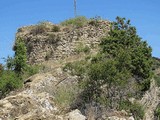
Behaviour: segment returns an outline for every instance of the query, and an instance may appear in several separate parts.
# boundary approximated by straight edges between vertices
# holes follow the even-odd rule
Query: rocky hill
[[[53,24],[49,22],[43,22],[36,25],[27,26],[19,28],[16,35],[16,38],[21,38],[24,42],[27,49],[27,62],[31,65],[40,65],[40,68],[37,74],[30,76],[23,80],[23,88],[13,91],[4,98],[0,100],[0,120],[143,120],[158,120],[158,118],[154,115],[158,113],[157,110],[159,105],[159,97],[160,91],[159,89],[160,83],[158,84],[160,73],[159,67],[160,65],[159,59],[155,59],[153,68],[155,77],[152,77],[151,80],[150,88],[138,98],[135,96],[128,95],[126,99],[131,103],[137,103],[143,107],[136,106],[132,106],[134,107],[133,111],[125,110],[117,110],[113,107],[112,109],[106,109],[104,105],[98,105],[94,102],[90,104],[88,103],[82,105],[83,101],[80,98],[83,92],[79,84],[82,79],[86,77],[85,73],[83,77],[81,75],[73,74],[73,70],[65,68],[67,67],[71,68],[71,63],[80,62],[75,64],[81,74],[83,70],[79,65],[85,61],[91,61],[91,57],[95,55],[99,49],[99,44],[104,36],[108,36],[108,32],[110,31],[110,22],[106,20],[100,20],[94,19],[92,20],[83,20],[80,22],[76,23],[73,20],[71,25],[69,22],[71,21],[66,21],[60,24]],[[131,90],[134,94],[135,86],[131,85],[138,85],[133,82],[136,78],[129,78],[129,85],[123,90],[121,90],[115,86],[110,88],[110,90],[115,90],[115,94],[113,96],[113,103],[122,96],[125,92]],[[137,109],[140,114],[142,108],[144,112],[143,118],[135,117],[135,112]],[[104,96],[108,91],[108,95],[109,94],[114,92],[108,90],[104,91]],[[104,89],[107,85],[103,85],[100,89]],[[126,104],[123,104],[124,109],[125,108]],[[117,88],[120,91],[116,92]],[[104,103],[108,105],[109,102],[108,103]]]

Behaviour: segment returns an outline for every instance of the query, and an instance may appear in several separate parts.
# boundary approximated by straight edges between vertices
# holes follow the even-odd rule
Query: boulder
[[[77,109],[73,111],[68,114],[68,120],[86,120],[86,118],[83,114],[82,116],[81,112]]]

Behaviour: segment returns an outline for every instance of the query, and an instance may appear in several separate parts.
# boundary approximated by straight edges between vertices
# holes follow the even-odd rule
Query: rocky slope
[[[69,114],[63,114],[61,115],[62,110],[55,102],[54,94],[56,93],[56,88],[60,86],[63,86],[64,82],[60,83],[64,78],[68,85],[72,82],[73,85],[76,80],[76,77],[72,77],[63,73],[60,68],[55,68],[53,72],[47,73],[43,73],[37,74],[31,77],[25,81],[24,88],[23,90],[19,92],[13,93],[7,97],[1,100],[0,101],[0,118],[3,120],[15,119],[22,120],[37,120],[41,119],[52,120],[67,120],[71,113]],[[75,114],[79,115],[83,118],[86,118],[82,115],[81,115],[79,111],[77,111],[79,110],[75,111]],[[71,114],[71,119],[74,118],[73,114],[72,116]]]
[[[99,111],[90,105],[87,112],[84,111],[87,109],[87,104],[85,110],[71,109],[70,105],[77,96],[81,89],[77,88],[78,82],[78,76],[72,76],[68,73],[63,71],[63,67],[66,63],[84,59],[86,56],[85,52],[86,48],[90,50],[90,54],[92,55],[96,53],[96,50],[101,38],[107,35],[110,26],[108,21],[99,21],[98,26],[89,23],[82,27],[78,28],[71,26],[66,26],[56,25],[49,23],[41,24],[33,26],[23,27],[18,30],[16,37],[20,37],[24,40],[27,47],[28,63],[31,64],[36,64],[40,63],[44,66],[43,70],[36,74],[24,80],[24,85],[23,89],[16,91],[11,92],[8,96],[0,100],[0,120],[88,120],[95,120],[94,116],[95,110]],[[142,104],[145,112],[144,120],[154,120],[154,112],[156,108],[159,103],[159,96],[160,92],[159,88],[156,84],[154,79],[152,79],[150,90],[147,91],[142,98],[138,102]],[[134,120],[133,115],[123,110],[121,111],[117,111],[104,111],[98,119],[99,120]],[[133,98],[129,101],[138,101]],[[159,69],[154,73],[159,74]],[[83,51],[83,53],[80,52]]]
[[[10,120],[14,119],[19,120],[86,120],[88,117],[88,120],[95,120],[90,116],[84,116],[80,111],[76,109],[71,111],[65,106],[65,108],[60,106],[59,105],[56,98],[57,91],[57,89],[62,88],[63,88],[67,85],[68,88],[77,84],[77,76],[71,76],[68,74],[63,72],[60,66],[56,67],[49,72],[36,74],[25,80],[24,85],[24,89],[20,91],[14,92],[13,92],[8,96],[0,101],[0,119],[3,120]],[[109,116],[105,113],[100,120],[134,120],[134,118],[124,111],[115,111]]]
[[[66,59],[60,62],[56,61],[49,61],[42,64],[45,64],[47,68],[48,69],[30,77],[24,81],[24,87],[22,90],[13,92],[5,98],[1,100],[0,101],[0,119],[3,120],[10,120],[14,119],[21,120],[40,120],[38,119],[45,120],[86,120],[86,119],[90,120],[94,120],[95,119],[91,116],[85,116],[77,109],[70,111],[68,107],[70,106],[59,106],[59,104],[56,99],[57,95],[57,89],[61,88],[65,88],[77,85],[78,80],[78,76],[72,76],[62,70],[63,65],[65,65],[66,61],[70,62],[74,62],[74,60],[79,60],[83,59],[84,56],[80,55],[79,56],[75,56],[70,59]],[[150,89],[139,102],[144,106],[145,110],[145,115],[144,120],[154,120],[154,111],[159,102],[159,89],[156,85],[154,80],[153,78]],[[133,116],[127,113],[127,112],[123,110],[121,111],[111,111],[113,112],[109,113],[106,111],[99,120],[134,120]],[[76,91],[75,87],[73,89]],[[94,113],[90,114],[93,115]],[[91,112],[93,112],[92,109]]]

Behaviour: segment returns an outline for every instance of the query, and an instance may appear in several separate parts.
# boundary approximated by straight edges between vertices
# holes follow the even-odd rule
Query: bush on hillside
[[[89,24],[90,25],[98,27],[99,26],[99,22],[101,19],[101,17],[100,16],[96,16],[96,17],[90,19]]]
[[[84,53],[89,53],[90,52],[90,48],[82,43],[79,43],[76,48],[75,50],[76,54],[77,52],[78,54],[83,52]]]
[[[160,104],[159,104],[154,112],[155,120],[159,120],[160,118]]]
[[[157,86],[160,87],[160,75],[155,75],[154,78]]]
[[[153,57],[153,63],[152,70],[156,70],[156,69],[160,68],[160,59],[155,57]]]
[[[107,57],[111,59],[114,59],[119,61],[119,66],[117,66],[117,69],[120,71],[126,69],[126,70],[131,72],[133,76],[134,77],[135,77],[141,86],[142,87],[141,90],[145,90],[149,89],[149,81],[147,81],[151,78],[152,72],[151,73],[152,63],[152,56],[151,54],[152,50],[150,46],[148,46],[147,42],[142,40],[137,34],[136,29],[135,27],[131,26],[130,21],[131,20],[125,20],[125,18],[122,18],[118,17],[116,18],[117,22],[113,22],[112,25],[111,29],[108,36],[102,40],[101,44],[100,44],[102,49],[101,50],[101,54],[105,54],[105,57]],[[105,59],[104,57],[102,60]]]
[[[30,76],[37,73],[39,70],[39,66],[33,66],[27,65],[27,56],[26,52],[27,50],[24,42],[21,38],[17,38],[16,42],[13,49],[14,49],[15,53],[14,57],[9,57],[5,60],[6,62],[5,68],[1,70],[0,77],[0,98],[4,97],[7,94],[11,91],[16,89],[22,87],[23,81],[23,79],[25,79]]]
[[[87,25],[87,21],[88,21],[86,17],[82,16],[80,16],[75,18],[69,19],[61,23],[61,25],[67,26],[72,25],[77,27],[78,28],[79,28],[85,25],[86,23]]]
[[[52,32],[60,32],[60,27],[56,25],[55,24],[52,28]]]
[[[48,32],[48,30],[47,26],[48,22],[40,22],[39,24],[35,26],[31,29],[30,34],[36,35],[45,33],[47,30]]]
[[[3,71],[2,75],[0,77],[0,98],[2,98],[3,97],[11,91],[16,89],[22,87],[22,84],[23,82],[19,76],[17,76],[17,74],[15,72],[11,71]]]
[[[27,49],[23,40],[24,39],[18,38],[17,37],[16,42],[14,48],[15,53],[14,58],[14,64],[13,62],[14,66],[14,71],[18,74],[22,74],[27,65]]]
[[[23,80],[26,79],[31,76],[40,72],[41,66],[39,65],[27,65],[24,71],[23,70],[22,78]]]
[[[128,101],[120,101],[119,106],[120,108],[118,109],[122,110],[126,110],[130,112],[131,114],[132,112],[133,117],[137,120],[143,119],[144,114],[144,110],[142,106],[138,103],[132,103]]]

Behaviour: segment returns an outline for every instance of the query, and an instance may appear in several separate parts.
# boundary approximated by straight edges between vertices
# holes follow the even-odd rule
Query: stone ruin
[[[95,25],[88,23],[82,27],[78,27],[71,25],[70,26],[56,25],[49,22],[44,24],[27,26],[18,29],[18,31],[16,35],[16,37],[21,37],[25,42],[27,49],[28,64],[34,64],[43,62],[47,60],[59,60],[77,54],[76,49],[81,46],[85,47],[83,46],[90,48],[88,49],[93,49],[97,47],[100,42],[102,37],[106,36],[110,28],[110,23],[109,21],[105,21],[99,20],[101,21],[98,21],[97,25]]]

